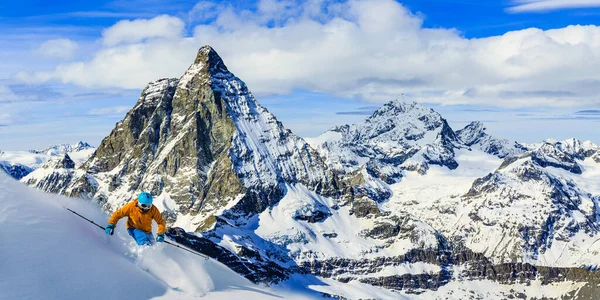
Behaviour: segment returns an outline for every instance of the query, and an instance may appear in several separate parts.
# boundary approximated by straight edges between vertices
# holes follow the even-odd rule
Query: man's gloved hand
[[[158,235],[157,233],[156,241],[159,242],[164,242],[165,236],[165,234],[163,233],[159,233]]]
[[[114,226],[114,224],[108,224],[105,229],[106,234],[111,235],[115,234],[114,233],[115,224]]]

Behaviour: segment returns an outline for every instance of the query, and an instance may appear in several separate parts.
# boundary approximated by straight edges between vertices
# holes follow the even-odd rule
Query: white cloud
[[[248,83],[250,89],[257,95],[284,94],[301,89],[378,102],[387,101],[403,94],[422,102],[448,104],[480,104],[512,107],[543,105],[559,106],[600,104],[600,28],[596,26],[574,26],[553,30],[527,29],[481,39],[465,39],[457,30],[440,28],[430,29],[422,27],[423,19],[393,0],[355,0],[342,3],[311,1],[292,7],[285,1],[261,1],[258,12],[237,11],[231,7],[222,9],[210,24],[197,26],[190,38],[183,35],[183,22],[175,17],[162,16],[147,20],[122,21],[106,30],[102,40],[103,46],[91,60],[59,65],[54,71],[20,75],[34,81],[58,80],[79,85],[130,88],[141,88],[148,82],[159,78],[180,76],[192,61],[198,48],[206,43],[212,45],[224,59],[230,70]],[[276,17],[282,15],[293,16],[285,20]]]
[[[4,126],[9,125],[14,122],[11,115],[7,113],[0,113],[0,126]]]
[[[107,46],[114,46],[121,43],[131,44],[152,38],[176,38],[180,36],[184,28],[184,22],[179,18],[166,15],[162,15],[151,19],[137,19],[132,21],[126,20],[120,21],[114,25],[103,31],[103,43]]]
[[[68,59],[72,57],[75,53],[79,47],[77,43],[69,39],[53,39],[44,42],[34,52],[46,57],[51,57],[55,58]]]
[[[220,4],[215,3],[208,1],[198,1],[188,13],[188,22],[201,21],[209,20],[219,15],[219,11],[224,7]]]
[[[21,100],[21,97],[20,97],[13,93],[13,91],[8,87],[4,85],[0,85],[0,103],[14,102],[15,101]]]
[[[580,8],[600,7],[600,0],[517,0],[513,1],[514,5],[506,10],[509,12],[515,13],[536,12],[545,12],[555,10],[565,9]]]
[[[128,106],[116,106],[112,107],[107,107],[89,110],[88,114],[93,115],[119,115],[123,114],[127,112],[132,108]]]

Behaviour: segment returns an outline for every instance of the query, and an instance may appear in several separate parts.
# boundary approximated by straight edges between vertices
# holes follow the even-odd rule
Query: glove
[[[114,226],[114,224],[108,224],[105,229],[106,234],[111,235],[115,234],[114,233],[115,224]]]
[[[163,233],[159,233],[158,235],[157,233],[156,241],[159,242],[164,242],[165,234]]]

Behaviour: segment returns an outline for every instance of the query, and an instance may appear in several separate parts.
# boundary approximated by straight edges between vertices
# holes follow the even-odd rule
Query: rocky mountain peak
[[[230,73],[222,59],[214,49],[208,45],[200,48],[194,61],[185,72],[179,79],[177,87],[182,92],[188,91],[178,98],[186,98],[190,96],[189,92],[194,93],[193,91],[209,84],[213,90],[219,90],[224,89],[227,83],[222,82],[223,80],[227,81],[237,79],[234,75]]]
[[[561,168],[576,174],[582,174],[582,169],[577,160],[584,158],[579,156],[577,152],[566,151],[558,144],[545,143],[540,147],[532,152],[532,161],[543,167],[551,166],[552,167]]]
[[[180,79],[162,79],[152,82],[145,88],[136,104],[101,143],[94,155],[81,169],[62,192],[70,195],[101,200],[109,211],[131,199],[131,195],[141,191],[148,191],[164,201],[164,209],[170,222],[176,222],[178,217],[187,218],[186,230],[205,230],[214,224],[215,217],[226,212],[247,215],[259,213],[277,203],[286,193],[286,182],[292,185],[302,185],[319,194],[337,194],[336,179],[318,155],[306,142],[289,131],[274,116],[258,103],[243,81],[230,73],[216,51],[207,45],[199,50],[196,58]]]
[[[487,135],[485,126],[480,121],[474,121],[469,124],[462,129],[456,132],[460,140],[467,146],[471,146],[479,141]]]
[[[80,141],[78,143],[74,145],[73,150],[74,151],[79,151],[92,148],[94,147],[92,146],[86,142]]]
[[[518,155],[528,150],[526,147],[514,141],[510,141],[506,139],[495,137],[487,133],[487,129],[482,122],[474,121],[469,124],[462,129],[456,132],[458,139],[466,146],[478,149],[489,154],[495,155],[501,158]]]
[[[200,48],[194,61],[193,65],[201,65],[208,66],[207,71],[208,69],[211,73],[222,72],[228,72],[228,70],[219,54],[209,45],[206,45]]]
[[[365,196],[377,202],[382,202],[390,196],[392,192],[384,185],[396,183],[409,172],[416,172],[424,175],[432,164],[455,170],[458,166],[455,157],[454,150],[462,146],[445,119],[438,113],[415,102],[407,102],[402,99],[398,99],[387,103],[362,122],[357,124],[337,126],[318,137],[310,140],[312,144],[336,172],[344,177],[348,184],[352,186],[357,198]],[[369,207],[377,208],[372,202]]]
[[[435,135],[431,137],[423,139],[427,132],[431,132],[441,130],[440,138],[446,143],[456,142],[457,138],[445,119],[438,113],[415,102],[407,102],[401,99],[397,99],[389,102],[376,111],[362,123],[354,126],[355,133],[362,138],[378,139],[376,140],[390,139],[394,141],[404,140],[403,146],[407,146],[411,144],[421,144],[429,142]]]
[[[195,59],[193,64],[191,64],[185,73],[179,79],[178,88],[183,89],[188,89],[201,86],[205,84],[213,84],[215,78],[221,78],[225,77],[227,78],[234,77],[227,68],[222,59],[212,47],[207,45],[200,48]]]
[[[581,160],[591,156],[598,152],[600,149],[600,147],[596,145],[590,141],[583,141],[574,138],[571,138],[561,141],[548,140],[544,143],[547,144],[552,145],[552,147],[556,148],[560,151],[567,153]]]
[[[436,119],[441,119],[441,117],[438,113],[431,109],[423,106],[415,102],[408,102],[403,99],[396,99],[385,104],[371,115],[365,122],[371,122],[378,119],[385,118],[395,118],[401,116],[407,116],[411,115],[416,117],[420,117],[428,115],[432,115],[436,116]]]
[[[75,170],[75,164],[67,153],[56,155],[51,158],[41,167],[31,172],[19,180],[29,185],[50,193],[65,193],[69,187],[69,185],[72,181]]]

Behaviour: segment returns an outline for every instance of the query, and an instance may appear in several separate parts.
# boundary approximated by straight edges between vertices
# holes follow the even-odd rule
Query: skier
[[[146,192],[142,192],[138,196],[137,200],[131,201],[118,210],[114,212],[108,222],[105,232],[110,235],[113,235],[116,224],[122,217],[128,217],[126,226],[129,234],[132,238],[134,238],[138,245],[152,245],[154,242],[154,238],[152,234],[152,220],[156,221],[158,225],[158,232],[156,240],[158,242],[164,242],[165,233],[166,229],[166,225],[159,211],[152,203],[152,195]]]

